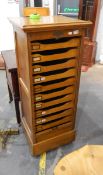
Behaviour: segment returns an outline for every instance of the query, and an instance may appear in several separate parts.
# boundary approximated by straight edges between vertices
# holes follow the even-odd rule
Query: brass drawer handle
[[[36,124],[41,124],[46,122],[46,119],[44,119],[36,121]]]
[[[73,35],[73,33],[74,32],[70,31],[69,30],[68,35]]]
[[[41,78],[35,78],[34,80],[35,84],[36,82],[40,82],[41,80]]]
[[[33,58],[33,62],[40,61],[42,59],[39,57],[33,57],[32,60]]]
[[[41,116],[45,115],[46,113],[46,111],[38,111],[37,110],[36,115],[40,117]]]
[[[32,69],[35,71],[33,72],[40,72],[41,70],[41,68],[39,67],[37,68]]]
[[[46,113],[46,111],[42,111],[42,115],[45,115]]]
[[[74,30],[73,33],[75,35],[79,34],[79,30]]]
[[[46,121],[46,119],[42,119],[42,123],[45,123]]]
[[[35,78],[34,81],[36,83],[42,81],[43,81],[47,78],[43,77],[38,77],[40,78]]]
[[[37,103],[36,106],[36,108],[41,108],[42,107],[42,103]]]
[[[41,77],[41,81],[44,81],[46,78],[45,77]]]
[[[78,35],[79,34],[79,30],[75,30],[74,31],[70,31],[69,30],[68,35]]]
[[[36,101],[41,101],[42,97],[41,96],[37,96],[39,97],[36,97]]]
[[[32,50],[36,50],[40,49],[40,45],[33,45],[32,48]]]

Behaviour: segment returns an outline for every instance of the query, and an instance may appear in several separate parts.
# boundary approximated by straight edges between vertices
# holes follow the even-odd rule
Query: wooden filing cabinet
[[[84,33],[84,29],[90,26],[91,22],[82,21],[69,18],[61,16],[57,16],[51,17],[43,17],[39,20],[31,20],[28,18],[11,18],[10,20],[13,25],[14,30],[15,34],[16,50],[18,69],[19,82],[20,90],[21,102],[22,114],[21,118],[23,126],[25,129],[31,150],[33,155],[37,155],[43,152],[48,150],[53,149],[61,145],[69,143],[75,139],[75,119],[79,86],[80,72],[81,59],[82,47],[82,37]]]

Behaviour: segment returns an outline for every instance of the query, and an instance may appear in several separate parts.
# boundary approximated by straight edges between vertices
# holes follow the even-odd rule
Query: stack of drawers
[[[57,132],[58,135],[58,130],[60,133],[61,128],[66,128],[70,131],[73,127],[73,116],[75,104],[75,99],[77,72],[78,60],[79,54],[80,40],[80,36],[75,36],[71,37],[67,36],[69,37],[60,38],[56,39],[57,38],[35,41],[31,41],[31,45],[32,65],[33,89],[33,100],[35,115],[36,127],[35,125],[36,131],[37,141],[40,141],[47,137],[47,132],[50,139],[50,133],[51,131],[51,135]]]
[[[10,19],[13,25],[15,33],[16,49],[19,81],[21,102],[22,117],[21,118],[23,127],[24,127],[28,139],[32,154],[37,155],[49,150],[56,148],[61,145],[71,142],[75,139],[75,119],[77,103],[79,86],[80,72],[81,54],[82,38],[84,33],[84,29],[92,23],[84,21],[69,18],[61,16],[57,16],[51,17],[47,17],[42,17],[38,20],[31,20],[28,18],[16,18]]]

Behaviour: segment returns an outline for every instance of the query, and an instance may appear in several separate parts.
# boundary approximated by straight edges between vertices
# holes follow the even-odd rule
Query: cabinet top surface
[[[61,16],[42,16],[41,18],[37,20],[31,19],[28,17],[23,17],[13,18],[9,18],[9,20],[13,25],[18,27],[24,30],[24,31],[32,29],[30,30],[34,29],[33,30],[42,28],[43,30],[43,28],[58,27],[63,27],[67,26],[66,27],[72,26],[76,27],[74,26],[85,28],[91,25],[92,23],[89,21],[85,21],[77,19]]]

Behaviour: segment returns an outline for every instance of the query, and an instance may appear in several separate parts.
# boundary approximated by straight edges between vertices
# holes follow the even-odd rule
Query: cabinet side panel
[[[27,88],[29,92],[29,87],[30,83],[29,78],[29,67],[28,56],[27,41],[26,34],[20,30],[20,31],[18,30],[15,35],[16,37],[16,51],[17,57],[18,69],[19,79],[20,77]]]
[[[29,64],[28,51],[27,40],[27,36],[22,30],[18,29],[17,31],[16,29],[15,36],[16,48],[16,52],[18,68],[19,87],[20,91],[21,103],[22,112],[22,116],[25,120],[26,124],[28,127],[30,132],[29,133],[29,134],[31,138],[32,139],[33,139],[32,124],[32,119],[31,102],[31,98],[30,85],[29,68]]]

